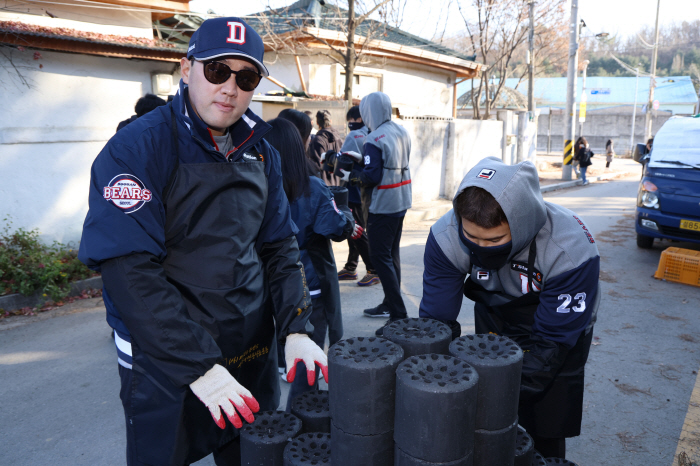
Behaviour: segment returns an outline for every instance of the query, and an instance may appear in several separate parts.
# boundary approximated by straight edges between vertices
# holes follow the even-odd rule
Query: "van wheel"
[[[637,247],[645,249],[649,249],[653,247],[654,238],[652,237],[637,234]]]

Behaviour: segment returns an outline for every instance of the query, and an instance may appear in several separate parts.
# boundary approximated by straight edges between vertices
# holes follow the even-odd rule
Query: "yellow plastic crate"
[[[654,276],[656,278],[700,287],[700,251],[697,251],[674,247],[670,247],[662,252],[658,268]]]

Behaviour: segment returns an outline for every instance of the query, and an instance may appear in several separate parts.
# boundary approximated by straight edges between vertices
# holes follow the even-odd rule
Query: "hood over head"
[[[478,162],[467,174],[461,183],[453,200],[453,209],[457,196],[469,187],[474,186],[482,188],[491,194],[502,208],[508,221],[512,238],[511,258],[527,246],[545,224],[547,215],[546,208],[540,189],[537,171],[535,167],[531,162],[527,161],[514,165],[506,165],[499,159],[495,157],[487,157]],[[457,219],[461,224],[461,219]]]
[[[387,94],[380,92],[373,92],[364,97],[359,104],[361,117],[363,121],[370,131],[374,131],[381,125],[387,121],[391,121],[392,109],[391,100]]]

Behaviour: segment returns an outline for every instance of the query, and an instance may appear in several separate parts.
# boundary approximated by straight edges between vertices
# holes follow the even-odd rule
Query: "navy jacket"
[[[137,261],[159,264],[167,254],[165,239],[166,218],[163,201],[176,165],[171,129],[172,119],[171,105],[175,110],[175,118],[179,131],[178,142],[181,164],[224,164],[256,152],[265,162],[265,174],[267,178],[267,199],[263,222],[256,240],[256,250],[267,267],[270,293],[275,303],[277,328],[281,339],[289,333],[304,332],[308,314],[290,294],[289,289],[304,289],[294,236],[298,231],[291,219],[289,205],[283,189],[279,153],[262,138],[270,127],[249,109],[229,130],[235,148],[224,156],[215,150],[214,142],[206,125],[198,118],[189,105],[186,86],[181,83],[179,92],[172,103],[158,108],[135,121],[116,133],[97,157],[92,166],[89,199],[89,211],[85,221],[79,253],[80,260],[94,270],[100,270],[102,264],[115,258],[132,257]],[[192,369],[185,363],[167,373],[177,383],[189,383],[205,372],[221,356],[210,346],[206,355],[204,350],[199,358],[199,364]],[[182,303],[169,303],[169,309],[149,309],[155,317],[138,330],[142,341],[158,333],[159,319],[187,319],[173,311]],[[111,186],[117,177],[124,178],[140,187],[140,198],[118,203],[108,201],[108,196],[118,196],[120,192]],[[130,332],[109,296],[105,296],[108,324],[128,339]],[[147,278],[154,288],[168,289],[169,284],[162,271]],[[133,263],[133,270],[138,273],[140,265]],[[174,300],[179,295],[170,293]]]
[[[311,175],[310,180],[310,194],[306,196],[301,196],[291,203],[291,212],[292,218],[299,230],[296,236],[299,247],[308,285],[312,298],[318,297],[321,284],[306,250],[310,237],[315,234],[327,238],[340,240],[352,233],[353,225],[337,207],[330,191],[320,178]]]

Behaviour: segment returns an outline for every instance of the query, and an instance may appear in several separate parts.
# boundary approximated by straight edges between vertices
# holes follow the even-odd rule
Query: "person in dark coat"
[[[167,102],[161,98],[153,94],[148,93],[143,97],[139,98],[135,106],[135,110],[136,114],[118,124],[117,131],[118,131],[132,122],[153,110],[161,106],[166,105]]]
[[[589,145],[587,141],[584,137],[580,137],[577,142],[576,152],[574,158],[577,161],[580,168],[580,175],[584,185],[590,184],[589,183],[586,178],[587,168],[592,165],[591,158],[595,155],[590,149]]]
[[[341,241],[352,236],[357,237],[361,235],[363,230],[353,219],[352,213],[347,208],[345,213],[341,212],[335,202],[330,190],[313,172],[312,166],[305,155],[301,138],[295,126],[286,119],[280,117],[266,122],[273,128],[264,136],[270,145],[279,151],[281,159],[285,193],[290,204],[292,220],[299,230],[296,236],[312,302],[312,310],[310,321],[314,328],[311,338],[320,348],[324,346],[327,329],[330,346],[341,339],[343,334],[340,301],[340,292],[332,248],[329,240]],[[317,389],[317,382],[311,387],[304,380],[300,379],[293,382],[289,392],[287,407],[288,412],[294,398],[305,391]],[[296,362],[286,360],[288,368]]]
[[[344,267],[338,273],[339,280],[357,280],[358,276],[356,270],[358,265],[360,255],[366,267],[366,274],[357,282],[358,286],[372,286],[381,282],[373,266],[369,248],[369,241],[366,233],[357,239],[348,239],[349,250],[347,260]],[[365,141],[369,130],[363,122],[358,105],[350,108],[346,115],[350,132],[347,135],[341,148],[341,153],[352,152],[362,155]],[[348,192],[348,203],[356,222],[365,227],[366,211],[370,205],[363,205],[360,186],[345,182]],[[357,169],[363,169],[356,161],[353,167]]]
[[[476,333],[505,335],[515,341],[524,351],[519,402],[518,421],[534,439],[536,449],[546,457],[565,458],[565,438],[580,435],[583,406],[584,374],[600,300],[599,276],[600,259],[595,240],[584,223],[574,212],[542,200],[536,167],[530,161],[507,166],[499,158],[489,157],[480,161],[464,178],[453,201],[453,208],[431,227],[424,254],[423,295],[419,309],[420,317],[437,319],[451,325],[454,339],[460,335],[461,329],[457,320],[464,296],[473,301]]]
[[[309,147],[309,157],[316,165],[324,181],[330,186],[337,186],[340,182],[335,176],[330,173],[322,171],[322,155],[328,151],[339,152],[342,146],[343,140],[341,136],[332,126],[331,113],[327,110],[319,110],[316,115],[316,122],[319,128]]]
[[[304,362],[308,373],[298,375],[312,385],[319,365],[327,380],[327,360],[323,350],[309,338],[312,330],[308,324],[311,309],[289,205],[284,192],[279,153],[262,138],[271,128],[248,108],[258,83],[268,72],[263,62],[264,47],[261,37],[240,18],[216,18],[205,21],[190,39],[187,56],[180,61],[182,77],[175,100],[148,113],[115,134],[93,162],[87,212],[78,257],[91,268],[102,273],[108,324],[113,328],[125,418],[127,465],[188,465],[213,453],[216,465],[240,465],[239,429],[260,410],[275,410],[279,404],[280,391],[277,369],[277,344],[285,344],[285,359]],[[290,372],[290,380],[296,379],[295,367]]]
[[[312,128],[312,124],[310,118],[306,113],[293,109],[283,109],[278,115],[278,118],[282,118],[292,122],[299,132],[301,137],[304,150],[307,153],[310,141],[310,137]]]

